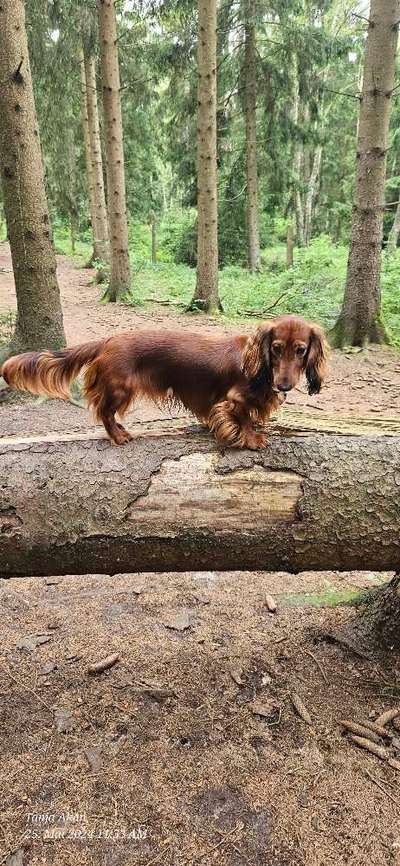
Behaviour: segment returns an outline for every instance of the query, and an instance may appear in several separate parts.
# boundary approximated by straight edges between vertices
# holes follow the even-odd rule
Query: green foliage
[[[333,586],[328,586],[319,593],[292,594],[281,597],[280,601],[289,606],[300,607],[306,607],[308,606],[320,608],[334,608],[343,605],[353,606],[359,604],[364,601],[367,595],[367,591],[351,588],[347,588],[339,589]]]
[[[188,208],[184,210],[175,209],[168,212],[164,217],[160,226],[159,241],[159,260],[165,262],[174,262],[178,264],[186,264],[193,268],[196,264],[197,230],[197,214],[194,208]]]
[[[350,230],[358,100],[350,97],[357,93],[365,35],[358,19],[348,14],[342,0],[274,0],[269,4],[256,4],[255,31],[257,46],[257,138],[262,272],[251,276],[244,268],[247,259],[244,91],[244,4],[222,2],[218,10],[218,105],[217,110],[220,292],[225,316],[232,318],[248,316],[247,311],[264,310],[266,316],[292,311],[318,319],[328,327],[334,323],[342,301]],[[196,259],[196,150],[197,70],[196,66],[197,6],[194,0],[158,0],[154,3],[117,3],[129,236],[135,303],[146,303],[149,296],[186,303],[193,293]],[[30,54],[48,191],[57,252],[71,255],[71,223],[77,234],[75,261],[88,261],[91,254],[91,229],[88,216],[87,185],[80,113],[79,36],[83,22],[86,42],[98,57],[95,3],[85,5],[77,0],[26,0]],[[295,250],[295,267],[286,271],[284,243],[296,189],[305,200],[315,147],[322,144],[322,168],[313,225],[314,239],[308,248]],[[382,315],[395,343],[400,345],[400,252],[382,264]],[[386,189],[387,203],[397,201],[400,178],[400,100],[394,100]],[[158,267],[151,266],[150,211],[156,214],[158,226]],[[384,236],[390,231],[396,207],[385,209]],[[294,170],[294,152],[300,147],[302,169],[298,178]],[[299,113],[293,111],[298,85]]]
[[[382,294],[382,318],[388,329],[391,340],[394,344],[400,347],[400,248],[394,256],[383,256],[383,265],[381,278]]]
[[[265,249],[262,254],[263,270],[260,274],[250,275],[237,268],[227,268],[222,272],[221,287],[221,296],[224,307],[228,314],[234,313],[233,303],[241,310],[252,311],[263,310],[274,315],[291,312],[317,319],[329,327],[333,324],[340,308],[346,269],[347,252],[345,248],[335,246],[326,235],[313,240],[308,248],[296,250],[294,267],[288,270],[285,266],[285,246],[279,245]],[[233,292],[236,301],[230,301],[230,296]],[[223,283],[227,283],[225,291],[223,287]]]
[[[16,316],[15,312],[10,310],[4,313],[0,314],[0,346],[8,343],[13,335],[14,331]]]
[[[230,320],[243,320],[253,318],[252,313],[259,312],[261,318],[289,313],[298,314],[320,322],[327,329],[333,326],[340,310],[345,282],[348,251],[346,246],[334,244],[328,236],[324,235],[312,240],[309,247],[295,250],[294,268],[286,269],[286,249],[284,244],[276,242],[262,251],[262,272],[252,275],[241,265],[229,265],[221,269],[219,277],[220,295],[224,310],[223,317]],[[133,304],[145,305],[157,300],[184,308],[190,301],[194,290],[196,274],[194,269],[181,262],[172,260],[179,246],[181,235],[190,219],[194,222],[196,212],[184,210],[179,221],[171,214],[160,227],[158,264],[154,267],[151,262],[151,235],[149,225],[132,220],[129,229],[130,253],[133,276]],[[389,331],[392,342],[400,347],[400,248],[394,256],[384,256],[382,272],[382,305],[383,319]],[[57,224],[55,228],[56,251],[70,256],[71,248],[68,229]],[[77,240],[75,262],[80,265],[88,259],[91,251],[90,238],[84,235]]]

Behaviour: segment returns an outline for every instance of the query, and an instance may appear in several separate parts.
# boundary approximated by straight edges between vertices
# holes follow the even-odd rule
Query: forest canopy
[[[83,4],[76,0],[25,0],[26,22],[32,77],[44,165],[46,189],[56,250],[96,262],[101,276],[111,267],[111,279],[103,299],[139,304],[155,299],[185,305],[196,311],[208,307],[198,292],[201,227],[201,165],[214,169],[215,197],[205,176],[203,186],[207,210],[215,199],[215,216],[204,215],[205,225],[218,224],[216,243],[205,237],[205,266],[215,259],[210,279],[215,288],[214,308],[231,317],[273,312],[313,314],[330,329],[337,320],[342,302],[351,232],[360,107],[365,103],[365,51],[372,20],[386,4],[351,3],[346,0],[237,0],[217,3],[174,0],[136,3],[129,0]],[[395,84],[391,104],[383,209],[383,238],[376,241],[385,249],[380,283],[385,339],[400,343],[400,258],[396,250],[400,223],[399,106]],[[199,134],[201,139],[200,63],[214,64],[215,88],[209,119],[204,118],[204,146],[211,150],[199,164]],[[113,255],[109,260],[106,206],[115,195],[126,199],[126,227],[123,216],[110,230],[125,251],[125,262],[116,269]],[[110,89],[105,81],[107,59],[102,51],[108,6],[114,13],[116,63],[110,65],[120,76]],[[110,124],[120,110],[123,129],[115,158],[125,188],[111,191],[113,162],[107,155],[107,134],[115,142]],[[215,58],[200,54],[201,14],[207,23],[214,14]],[[112,91],[117,101],[107,107],[106,93]],[[357,335],[348,334],[347,343],[358,341]],[[211,80],[205,71],[205,94]]]

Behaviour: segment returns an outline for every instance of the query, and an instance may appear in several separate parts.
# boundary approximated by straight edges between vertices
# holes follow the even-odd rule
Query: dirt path
[[[311,597],[309,575],[196,573],[189,574],[99,576],[1,580],[2,638],[0,652],[0,784],[1,788],[0,855],[21,848],[24,858],[5,861],[12,866],[188,866],[396,866],[400,840],[400,819],[397,770],[350,743],[339,725],[340,718],[366,719],[398,703],[397,658],[364,660],[340,646],[317,639],[321,631],[330,631],[355,613],[346,607],[328,608],[334,599],[362,582],[349,575],[314,575]],[[119,653],[120,663],[99,677],[88,677],[87,666],[112,652]],[[290,697],[297,692],[311,714],[311,726],[297,716]],[[276,597],[279,612],[270,615],[264,603],[267,591]]]
[[[400,417],[400,353],[392,349],[372,348],[365,352],[353,354],[332,353],[329,377],[320,395],[310,399],[303,384],[287,397],[287,405],[304,412],[333,411],[364,416],[377,414],[381,417]],[[209,317],[186,316],[175,311],[153,306],[139,311],[130,307],[99,304],[99,288],[91,285],[91,271],[76,268],[68,257],[58,256],[58,270],[68,344],[72,345],[125,329],[168,328],[181,328],[212,333],[251,330],[256,326],[254,321],[244,325],[221,323]],[[27,397],[3,395],[0,417],[0,435],[13,435],[23,432],[41,432],[47,429],[83,430],[93,427],[88,413],[71,405],[53,401],[43,402]],[[15,308],[15,294],[9,247],[3,243],[0,247],[0,314]],[[135,418],[149,420],[160,417],[160,412],[152,406],[144,405],[136,407]]]

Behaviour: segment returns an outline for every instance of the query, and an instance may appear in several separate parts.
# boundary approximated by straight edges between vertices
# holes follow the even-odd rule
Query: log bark
[[[222,454],[207,433],[187,426],[184,419],[174,423],[138,424],[133,442],[122,448],[113,447],[101,434],[73,434],[1,439],[0,446],[0,569],[2,576],[180,570],[282,570],[289,571],[337,569],[400,571],[400,421],[359,422],[349,418],[349,433],[336,416],[319,431],[315,421],[283,411],[285,427],[274,421],[267,449],[257,452],[229,450]]]

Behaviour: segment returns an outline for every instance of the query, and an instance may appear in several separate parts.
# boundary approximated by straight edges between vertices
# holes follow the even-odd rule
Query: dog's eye
[[[274,354],[278,356],[282,354],[282,345],[280,344],[272,344],[272,350]]]
[[[296,350],[296,354],[300,357],[304,357],[304,356],[306,352],[306,347],[298,347]]]

